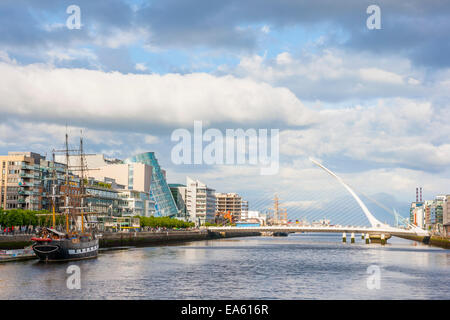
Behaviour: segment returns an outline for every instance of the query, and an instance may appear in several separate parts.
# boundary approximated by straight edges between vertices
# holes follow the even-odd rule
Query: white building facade
[[[216,203],[215,190],[210,188],[205,184],[197,180],[192,179],[189,177],[187,177],[186,186],[186,208],[189,215],[189,220],[199,225],[203,225],[207,222],[210,223],[214,223],[216,207]]]
[[[119,197],[126,201],[128,205],[123,208],[122,216],[143,216],[147,217],[154,216],[156,210],[155,207],[155,202],[150,199],[150,193],[142,192],[134,190],[124,190],[119,192]]]

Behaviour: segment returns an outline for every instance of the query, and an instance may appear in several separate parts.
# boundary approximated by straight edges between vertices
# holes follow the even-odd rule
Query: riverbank
[[[410,240],[416,241],[435,246],[440,247],[447,249],[450,249],[450,239],[448,238],[441,237],[435,236],[428,237],[413,235],[401,235],[403,236],[398,236],[398,237]]]
[[[261,234],[257,232],[229,232],[225,233],[211,232],[206,230],[186,231],[178,231],[143,232],[129,233],[106,233],[101,236],[99,243],[101,248],[106,248],[124,246],[140,246],[157,245],[192,241],[209,240],[223,238],[258,236]]]
[[[257,232],[248,232],[244,231],[240,232],[212,232],[205,230],[181,231],[183,230],[169,230],[171,231],[149,232],[134,232],[124,233],[120,232],[112,233],[103,233],[99,241],[100,248],[107,248],[125,246],[137,246],[160,245],[183,242],[192,241],[208,240],[224,238],[258,236],[261,234]],[[31,240],[32,235],[16,235],[12,236],[0,236],[0,249],[18,249],[23,248],[31,244]]]

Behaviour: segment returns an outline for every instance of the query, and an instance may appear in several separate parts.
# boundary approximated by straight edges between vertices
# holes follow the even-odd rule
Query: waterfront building
[[[219,216],[223,216],[225,214],[231,214],[233,222],[245,220],[248,214],[248,202],[243,200],[239,194],[235,193],[216,193],[216,212]]]
[[[443,223],[443,214],[444,204],[446,200],[446,196],[444,195],[439,195],[438,197],[437,195],[434,201],[435,203],[435,223],[438,224],[442,225]]]
[[[42,159],[40,161],[40,170],[42,186],[41,208],[44,210],[52,211],[52,200],[51,196],[53,193],[56,195],[64,193],[66,180],[65,178],[66,166],[65,164]],[[71,188],[75,188],[79,187],[79,178],[73,174],[69,173],[69,183]],[[58,211],[60,207],[64,207],[64,199],[61,197],[55,197],[55,210]]]
[[[88,178],[84,186],[85,192],[91,196],[86,198],[86,203],[84,204],[87,208],[87,212],[94,212],[101,215],[112,216],[121,216],[123,212],[126,212],[126,208],[128,208],[128,202],[119,196],[120,191],[118,189],[124,190],[125,186],[116,184],[113,179],[106,179],[106,182],[99,181],[92,178]]]
[[[262,214],[260,211],[250,210],[247,213],[246,217],[241,220],[246,221],[252,222],[253,221],[257,221],[261,224],[259,225],[266,225],[266,221],[267,217],[266,214]]]
[[[178,216],[178,210],[176,204],[166,180],[165,171],[160,166],[154,152],[145,152],[126,159],[121,162],[127,164],[140,163],[148,165],[152,167],[152,171],[150,187],[150,194],[151,198],[155,203],[155,216],[169,216],[173,217]]]
[[[450,195],[446,195],[443,204],[443,232],[446,237],[450,237]]]
[[[150,198],[150,193],[146,192],[143,192],[135,190],[123,190],[119,192],[119,197],[127,202],[127,206],[122,208],[122,216],[143,216],[147,217],[154,216],[155,212],[155,203]]]
[[[169,184],[169,187],[176,204],[177,208],[179,211],[179,217],[183,219],[184,221],[188,221],[189,219],[189,215],[186,208],[186,201],[187,189],[186,185],[180,184]]]
[[[198,225],[202,225],[206,223],[214,223],[215,214],[216,210],[216,203],[215,190],[210,188],[205,184],[197,180],[194,180],[187,176],[186,189],[187,187],[186,198],[186,208],[189,215],[190,221],[194,222]]]
[[[414,202],[411,204],[410,211],[410,223],[415,225],[421,228],[424,228],[425,224],[425,220],[424,203],[422,202]]]
[[[102,180],[106,178],[113,178],[117,183],[125,186],[125,189],[138,191],[146,193],[150,193],[152,173],[152,167],[149,165],[141,163],[115,163],[99,167],[95,170],[89,171],[89,175],[99,180]]]
[[[42,207],[41,203],[42,193],[42,188],[40,168],[40,161],[46,158],[39,154],[31,152],[8,152],[7,156],[0,156],[0,207],[6,209],[19,209],[40,210]]]
[[[241,205],[241,217],[247,217],[248,215],[249,208],[248,201],[242,200]]]
[[[424,225],[425,229],[431,229],[432,224],[436,223],[435,222],[435,209],[434,202],[431,200],[425,200],[423,203],[424,217],[425,215],[424,220],[425,220]]]
[[[432,231],[438,233],[442,233],[443,225],[443,216],[446,197],[445,195],[436,196],[434,200],[427,200],[423,202],[424,222],[424,228]]]
[[[411,223],[429,231],[436,234],[441,234],[445,233],[445,226],[446,222],[445,218],[447,213],[448,204],[448,199],[449,195],[438,195],[432,200],[426,200],[422,202],[412,202],[410,209],[410,223]]]

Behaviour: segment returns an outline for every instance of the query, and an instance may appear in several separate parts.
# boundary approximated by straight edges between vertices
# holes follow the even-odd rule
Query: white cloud
[[[275,88],[267,84],[247,79],[238,79],[232,76],[217,77],[205,73],[187,74],[146,75],[126,74],[115,72],[108,73],[94,70],[54,68],[50,66],[40,65],[22,66],[0,63],[0,111],[8,115],[26,117],[36,119],[36,116],[47,119],[64,121],[68,119],[85,123],[119,124],[132,129],[137,125],[148,125],[152,124],[180,126],[192,126],[194,120],[203,120],[205,124],[212,124],[232,122],[243,125],[248,125],[278,121],[293,125],[309,124],[313,122],[313,113],[309,110],[286,88]]]
[[[367,100],[385,97],[410,97],[415,96],[430,89],[422,83],[426,76],[424,71],[420,69],[413,69],[408,59],[397,57],[380,57],[364,53],[349,53],[334,49],[326,49],[314,51],[303,51],[299,54],[294,54],[288,51],[282,52],[273,58],[257,55],[242,57],[238,66],[226,68],[222,66],[218,71],[230,73],[240,77],[266,82],[274,86],[281,86],[286,87],[296,94],[301,100],[338,102],[352,100]]]
[[[64,144],[64,136],[67,132],[69,136],[69,145],[78,146],[80,135],[84,140],[85,150],[87,153],[100,152],[112,156],[125,158],[134,153],[136,146],[141,146],[145,144],[155,144],[159,142],[159,138],[155,136],[147,134],[117,132],[113,130],[89,129],[83,127],[73,126],[69,126],[47,123],[39,123],[28,121],[10,120],[6,122],[0,122],[0,148],[10,151],[30,151],[50,155],[52,149],[62,149]],[[16,133],[21,132],[21,134]]]
[[[371,81],[384,83],[399,84],[403,84],[403,80],[402,76],[399,75],[392,72],[387,71],[376,68],[360,68],[359,71],[361,78],[366,81]]]
[[[429,102],[418,102],[407,99],[391,99],[387,100],[380,100],[380,104],[364,108],[358,107],[320,111],[320,125],[300,130],[296,129],[282,131],[280,135],[280,150],[282,154],[291,156],[344,157],[355,160],[379,163],[383,165],[406,167],[427,171],[441,171],[450,165],[450,144],[447,138],[450,134],[450,124],[442,118],[434,116],[435,111]]]
[[[93,43],[99,46],[111,48],[118,48],[124,46],[129,46],[143,39],[147,39],[150,35],[150,32],[144,28],[137,28],[128,30],[124,30],[118,29],[110,30],[106,34],[105,32],[99,33],[95,26],[93,26],[90,34],[93,39]]]
[[[147,144],[154,144],[159,142],[159,138],[155,136],[151,135],[145,135],[144,138],[144,142]]]
[[[148,69],[145,65],[144,63],[136,63],[135,68],[136,70],[141,71],[146,71]]]
[[[58,62],[68,61],[72,61],[80,59],[89,61],[98,64],[98,57],[90,49],[86,48],[73,49],[71,48],[65,49],[64,47],[59,49],[52,49],[45,52],[48,57],[51,64]]]
[[[9,64],[17,64],[17,61],[15,59],[11,59],[6,51],[0,50],[0,60],[1,62],[5,62]]]

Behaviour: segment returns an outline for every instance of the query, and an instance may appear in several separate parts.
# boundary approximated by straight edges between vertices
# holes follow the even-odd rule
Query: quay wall
[[[448,238],[441,237],[435,236],[428,237],[415,235],[395,235],[398,237],[402,238],[416,241],[431,245],[440,247],[448,249],[450,249],[450,239]]]
[[[120,232],[114,233],[103,233],[99,240],[100,248],[105,248],[125,246],[138,246],[161,245],[191,241],[208,240],[224,238],[241,237],[256,236],[260,236],[260,232],[248,232],[244,231],[240,232],[213,232],[205,230],[186,231],[174,230],[169,231],[151,232],[134,232],[124,233]],[[32,235],[15,235],[13,236],[0,236],[0,249],[20,249],[32,244],[31,239]]]
[[[208,240],[215,239],[236,237],[259,236],[260,233],[253,232],[225,233],[211,232],[204,230],[200,231],[169,231],[153,232],[109,233],[103,234],[99,242],[101,248],[124,246],[138,246],[159,245],[191,241]]]

